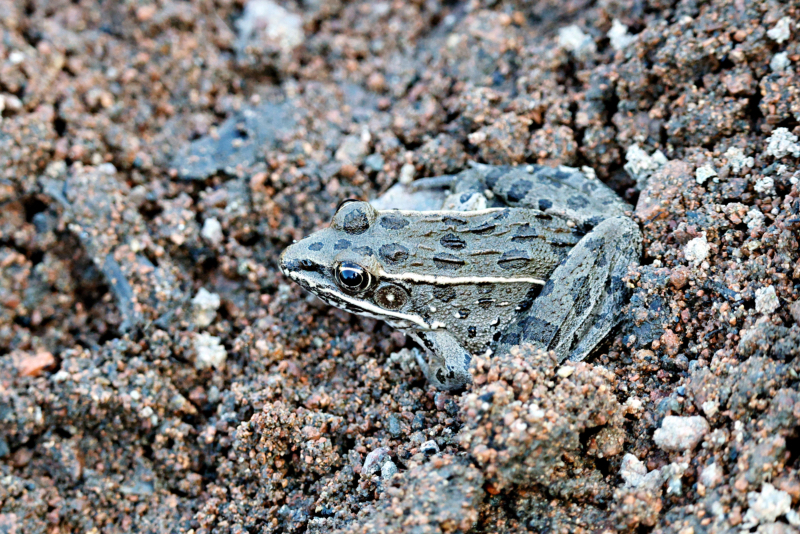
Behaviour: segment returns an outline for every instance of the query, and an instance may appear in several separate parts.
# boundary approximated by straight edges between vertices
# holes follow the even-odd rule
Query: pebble
[[[755,290],[755,304],[756,312],[762,314],[770,314],[776,311],[780,306],[780,302],[776,294],[775,287],[771,285],[764,288],[759,288]]]
[[[760,492],[748,492],[748,502],[749,508],[744,518],[745,525],[752,525],[760,523],[773,522],[779,517],[784,515],[791,510],[791,496],[786,492],[775,488],[772,484],[764,483]]]
[[[369,476],[376,473],[380,470],[382,472],[382,464],[389,456],[390,449],[386,447],[379,447],[370,452],[365,459],[361,471],[363,475]]]
[[[40,376],[43,371],[54,366],[56,362],[54,357],[50,352],[44,351],[40,351],[33,355],[26,356],[17,362],[17,367],[18,371],[21,376],[29,376],[33,377]]]
[[[692,262],[696,267],[708,258],[710,249],[705,232],[702,232],[701,236],[690,240],[684,247],[684,255],[687,261]]]
[[[435,440],[429,440],[425,442],[420,446],[420,452],[428,456],[431,456],[439,452],[439,447]]]
[[[767,31],[767,35],[777,43],[782,43],[790,38],[791,34],[790,23],[791,25],[791,18],[787,16],[780,19],[773,28]]]
[[[200,333],[194,337],[194,348],[196,353],[195,366],[198,369],[202,369],[211,368],[220,369],[224,368],[227,357],[227,351],[221,344],[220,338],[206,333]]]
[[[581,28],[576,25],[570,25],[565,27],[560,28],[558,34],[558,40],[559,46],[568,51],[573,53],[579,59],[595,53],[596,49],[596,45],[592,37],[584,32]]]
[[[700,483],[707,488],[713,488],[722,483],[724,475],[721,467],[715,462],[704,467],[699,476]]]
[[[643,462],[641,462],[635,455],[628,453],[623,456],[623,457],[620,467],[620,475],[627,485],[635,487],[639,485],[643,478],[647,473],[647,469]]]
[[[745,156],[743,150],[737,147],[730,147],[724,154],[733,173],[738,174],[745,169],[752,168],[754,164],[754,158],[751,156]]]
[[[783,72],[792,62],[789,60],[787,52],[782,52],[774,55],[770,61],[770,67],[771,71],[776,73]]]
[[[396,464],[390,460],[384,463],[381,467],[381,480],[387,481],[391,479],[398,471]]]
[[[206,288],[202,287],[200,289],[192,300],[192,313],[193,311],[192,321],[200,328],[205,328],[213,322],[219,308],[220,302],[219,295],[206,290]]]
[[[201,288],[192,300],[193,314],[193,323],[200,328],[204,328],[210,325],[216,317],[217,311],[220,306],[220,298],[218,294],[209,292],[205,288]]]
[[[201,231],[201,236],[209,243],[213,245],[218,245],[223,241],[224,237],[221,224],[216,218],[212,217],[204,221]]]
[[[702,185],[710,178],[718,176],[718,174],[711,165],[703,165],[696,170],[695,175],[697,183]]]
[[[624,166],[625,171],[636,181],[640,189],[643,189],[649,177],[666,164],[668,161],[664,154],[658,149],[651,155],[635,144],[627,148],[625,157],[627,162]]]
[[[636,37],[628,33],[628,27],[622,23],[618,19],[614,19],[610,30],[608,31],[607,36],[613,49],[616,51],[622,50],[628,47],[636,38]]]
[[[236,26],[239,31],[239,46],[243,48],[248,41],[259,31],[264,31],[267,38],[275,42],[285,52],[289,52],[304,41],[303,22],[302,18],[298,15],[269,0],[250,0],[245,6],[242,17],[236,21]]]
[[[697,416],[679,417],[681,416],[666,416],[663,421],[661,428],[655,431],[654,436],[654,440],[657,446],[661,449],[668,452],[677,452],[691,450],[695,448],[705,435],[709,432],[710,428],[707,422],[703,417]]]
[[[786,128],[781,127],[775,129],[767,140],[766,153],[777,159],[779,159],[791,154],[795,158],[800,157],[800,144],[798,144],[798,136],[793,134]]]

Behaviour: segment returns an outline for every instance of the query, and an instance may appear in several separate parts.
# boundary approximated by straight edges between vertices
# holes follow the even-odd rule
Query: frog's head
[[[348,200],[339,205],[330,226],[288,247],[281,255],[280,268],[285,275],[329,304],[354,313],[385,320],[400,327],[416,324],[421,327],[426,326],[422,318],[408,311],[410,307],[410,289],[394,281],[381,280],[383,265],[375,250],[380,250],[381,257],[395,257],[408,256],[408,251],[399,245],[392,251],[382,247],[387,232],[391,232],[391,221],[367,202]]]

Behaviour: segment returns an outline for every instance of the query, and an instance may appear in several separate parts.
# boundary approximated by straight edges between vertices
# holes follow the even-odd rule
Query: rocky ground
[[[774,0],[363,1],[171,0],[0,0],[0,533],[126,532],[412,532],[797,532],[800,527],[800,93],[800,3]],[[381,323],[329,308],[280,276],[276,261],[284,246],[326,224],[338,202],[348,197],[373,198],[397,181],[458,171],[470,161],[586,166],[633,204],[645,237],[645,256],[627,278],[633,293],[625,321],[591,360],[565,366],[527,347],[477,363],[473,388],[457,396],[427,386],[403,336]]]

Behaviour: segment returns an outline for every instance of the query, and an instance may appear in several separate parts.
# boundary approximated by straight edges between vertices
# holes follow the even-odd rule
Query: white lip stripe
[[[340,292],[335,291],[319,284],[299,273],[291,273],[291,278],[295,280],[301,279],[305,281],[314,292],[319,292],[329,294],[339,299],[347,302],[365,310],[376,314],[382,317],[391,317],[396,319],[408,321],[424,329],[428,330],[437,329],[444,325],[437,323],[430,325],[427,323],[418,315],[406,314],[390,311],[371,304],[365,301],[352,298]]]
[[[423,275],[411,273],[405,274],[390,274],[381,269],[379,277],[398,280],[406,280],[415,282],[446,285],[457,285],[487,283],[526,283],[544,285],[546,281],[534,278],[523,277],[517,278],[493,277],[482,277],[478,276],[470,277],[451,277],[436,275]]]
[[[409,321],[425,329],[437,329],[441,323],[435,323],[431,326],[423,320],[420,316],[416,315],[406,314],[389,311],[371,304],[365,301],[351,298],[342,293],[336,292],[324,287],[319,287],[318,290],[333,295],[338,298],[365,310],[384,316],[388,316]]]

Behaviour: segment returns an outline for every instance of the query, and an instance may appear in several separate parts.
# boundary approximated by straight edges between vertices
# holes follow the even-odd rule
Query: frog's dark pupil
[[[344,288],[350,290],[360,290],[365,288],[369,283],[369,276],[362,267],[356,264],[348,262],[346,262],[339,265],[336,272],[338,283]]]
[[[363,279],[363,275],[359,272],[353,269],[347,268],[343,268],[340,273],[340,278],[344,285],[355,287],[359,286]]]

